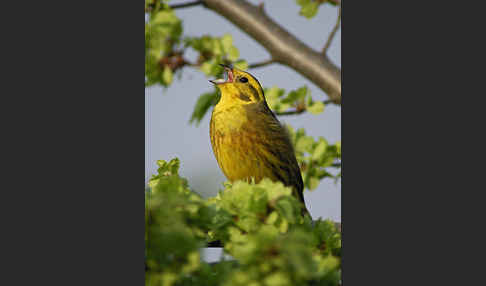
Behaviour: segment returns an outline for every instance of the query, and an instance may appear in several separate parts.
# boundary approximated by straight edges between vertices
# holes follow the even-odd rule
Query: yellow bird
[[[303,182],[299,166],[294,153],[293,147],[286,130],[280,123],[268,106],[264,96],[263,90],[257,79],[248,73],[222,64],[227,74],[227,79],[219,79],[210,81],[218,87],[221,93],[221,98],[213,110],[210,125],[210,137],[214,155],[222,171],[230,181],[243,180],[250,181],[252,177],[257,182],[266,177],[274,181],[281,181],[284,185],[292,187],[294,194],[303,204],[303,214],[308,213],[303,196]]]

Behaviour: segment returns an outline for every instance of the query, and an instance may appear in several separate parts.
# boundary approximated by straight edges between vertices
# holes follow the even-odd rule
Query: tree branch
[[[329,35],[325,45],[322,51],[322,54],[326,55],[330,45],[336,33],[339,28],[341,19],[341,10],[342,12],[341,5],[339,8],[338,17],[336,21],[335,25],[333,29]]]
[[[242,0],[203,0],[207,7],[224,17],[262,45],[270,54],[272,58],[276,62],[286,65],[302,75],[321,88],[329,97],[334,103],[341,104],[341,70],[330,61],[327,56],[314,50],[291,34],[281,26],[266,15],[262,9],[247,2]]]
[[[276,62],[272,59],[270,59],[268,60],[256,63],[250,64],[249,63],[248,68],[256,68],[261,67],[275,63]]]
[[[204,5],[204,2],[202,1],[195,1],[191,2],[178,4],[173,4],[169,6],[172,9],[185,8],[193,6],[202,5]]]
[[[306,111],[306,108],[304,107],[302,108],[298,108],[294,110],[287,111],[281,112],[274,112],[274,114],[278,116],[287,115],[293,115],[300,114]],[[334,101],[330,99],[328,100],[323,101],[323,104],[326,105],[333,103],[334,103]]]

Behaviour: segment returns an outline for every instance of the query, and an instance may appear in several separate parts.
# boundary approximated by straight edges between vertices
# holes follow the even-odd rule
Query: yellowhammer
[[[246,72],[227,66],[222,65],[227,73],[227,79],[210,80],[220,89],[221,98],[213,110],[210,125],[210,135],[213,151],[220,167],[225,175],[230,181],[241,180],[250,181],[252,177],[257,182],[266,177],[274,181],[281,181],[284,185],[292,187],[294,194],[303,204],[303,214],[308,213],[303,196],[303,182],[292,144],[285,129],[267,105],[262,88],[256,78]]]

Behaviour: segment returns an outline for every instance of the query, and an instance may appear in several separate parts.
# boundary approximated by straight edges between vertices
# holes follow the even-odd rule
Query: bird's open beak
[[[234,81],[233,71],[233,69],[231,66],[227,65],[220,64],[220,66],[224,67],[224,69],[226,73],[226,79],[222,79],[208,80],[212,83],[218,85],[216,84],[231,83]]]

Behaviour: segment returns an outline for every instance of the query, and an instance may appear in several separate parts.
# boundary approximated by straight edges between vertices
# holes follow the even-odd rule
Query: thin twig
[[[334,163],[329,167],[333,167],[338,168],[342,167],[342,163],[340,162],[336,162],[338,163]]]
[[[218,241],[214,241],[208,242],[206,247],[211,248],[215,248],[224,247],[222,243],[220,242],[222,241],[216,240]]]
[[[287,111],[281,112],[274,112],[274,114],[279,116],[286,115],[293,115],[300,114],[306,111],[306,110],[305,106],[304,108],[298,108],[294,110]],[[328,100],[323,101],[323,104],[326,105],[333,103],[336,103],[332,100],[328,99]]]
[[[274,111],[275,115],[281,116],[288,115],[293,115],[300,114],[306,111],[305,109],[301,109],[299,110],[295,110],[280,112],[275,112]]]
[[[261,67],[275,63],[275,60],[271,59],[268,60],[256,63],[250,64],[249,63],[248,68],[256,68]]]
[[[335,25],[333,29],[329,35],[326,43],[322,51],[322,54],[326,54],[335,35],[338,29],[339,29],[341,17],[341,12],[342,10],[340,5],[337,19]]]
[[[173,9],[184,8],[194,6],[200,5],[204,5],[204,2],[202,1],[192,1],[194,2],[190,2],[178,4],[174,4],[170,5],[170,8]]]

